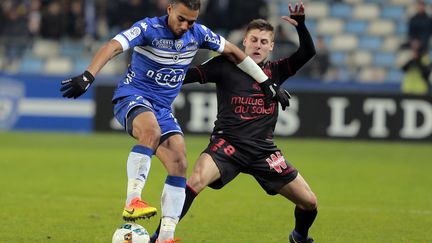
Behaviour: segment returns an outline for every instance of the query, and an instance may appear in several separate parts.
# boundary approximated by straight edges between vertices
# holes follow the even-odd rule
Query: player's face
[[[199,14],[199,10],[192,10],[187,7],[183,4],[179,3],[173,5],[169,5],[169,6],[167,10],[169,16],[168,19],[168,25],[169,27],[176,37],[180,37],[190,29],[193,25],[197,19]]]
[[[274,46],[273,37],[273,33],[270,31],[264,31],[257,29],[253,29],[248,32],[245,37],[243,41],[243,45],[245,46],[245,51],[246,55],[250,56],[256,63],[260,63],[267,59]]]

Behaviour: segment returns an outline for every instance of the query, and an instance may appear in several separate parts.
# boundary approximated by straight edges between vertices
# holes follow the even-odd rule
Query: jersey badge
[[[181,40],[175,40],[175,47],[177,51],[179,51],[183,48],[184,42],[184,41],[180,39]]]

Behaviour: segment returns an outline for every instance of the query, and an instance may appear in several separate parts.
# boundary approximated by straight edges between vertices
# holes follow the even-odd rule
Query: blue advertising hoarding
[[[95,106],[93,100],[93,92],[91,89],[78,100],[64,99],[59,90],[61,81],[64,77],[33,75],[14,75],[0,74],[0,130],[31,130],[54,131],[83,132],[91,132],[95,110]]]

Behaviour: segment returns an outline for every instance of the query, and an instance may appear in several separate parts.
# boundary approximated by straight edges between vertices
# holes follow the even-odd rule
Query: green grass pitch
[[[135,140],[124,134],[106,134],[86,135],[2,132],[0,138],[0,243],[70,242],[85,243],[110,242],[114,231],[122,222],[121,215],[126,189],[126,157]],[[317,219],[310,232],[317,242],[360,242],[432,242],[432,145],[424,143],[376,142],[279,138],[275,141],[283,151],[286,158],[299,169],[318,197],[320,207]],[[287,242],[287,235],[293,227],[293,204],[279,196],[269,197],[250,176],[242,175],[220,191],[206,189],[199,195],[186,218],[178,225],[176,235],[182,238],[184,242],[206,242],[210,243],[233,242],[278,242]],[[145,200],[159,208],[160,195],[166,173],[159,161],[154,159],[148,181],[144,190]],[[189,169],[208,141],[208,136],[198,136],[186,135]],[[139,221],[150,233],[154,230],[159,220],[155,217],[149,220]]]

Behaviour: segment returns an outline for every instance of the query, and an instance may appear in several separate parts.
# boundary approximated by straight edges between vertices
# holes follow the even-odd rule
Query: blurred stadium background
[[[112,1],[90,0],[3,0],[0,5],[1,17],[0,31],[1,37],[0,54],[0,71],[10,73],[21,73],[59,75],[80,73],[86,67],[95,51],[102,43],[144,16],[155,16],[164,13],[168,0],[124,0]],[[329,69],[322,75],[304,73],[307,78],[317,78],[327,82],[390,83],[400,84],[403,76],[400,67],[408,53],[400,47],[408,41],[408,19],[415,14],[415,1],[403,0],[380,1],[376,0],[325,0],[321,1],[305,0],[307,15],[307,26],[314,37],[322,36],[330,56]],[[279,16],[288,14],[287,1],[275,0],[254,0],[247,3],[234,4],[238,1],[217,0],[209,4],[205,0],[200,22],[205,24],[220,32],[236,44],[240,41],[238,32],[250,19],[258,17],[268,18],[276,25],[281,24]],[[293,28],[284,24],[277,36],[277,42],[287,49],[290,44],[295,45],[297,41]],[[103,70],[103,74],[112,75],[122,75],[128,59],[126,54],[117,59]]]
[[[417,12],[416,1],[400,0],[379,1],[375,0],[331,0],[321,1],[305,0],[307,25],[314,39],[319,54],[285,85],[294,95],[292,111],[301,114],[299,129],[284,133],[280,128],[277,133],[281,135],[316,136],[331,136],[331,132],[322,130],[339,120],[340,125],[351,125],[349,121],[359,117],[362,124],[358,129],[360,134],[369,129],[381,129],[379,138],[400,138],[407,124],[411,124],[411,130],[422,130],[422,134],[413,134],[406,137],[430,140],[432,132],[432,109],[430,101],[430,90],[424,90],[419,93],[402,92],[402,86],[405,75],[401,68],[412,56],[409,21]],[[99,113],[111,114],[108,97],[113,87],[125,71],[130,55],[124,54],[115,58],[101,72],[94,87],[81,100],[69,101],[62,99],[57,89],[60,81],[80,73],[86,68],[97,49],[121,30],[128,28],[134,22],[146,16],[156,16],[164,13],[169,0],[125,0],[113,1],[91,0],[2,0],[0,7],[0,130],[45,130],[90,132],[94,130],[118,130],[118,124],[108,124],[112,117],[97,118]],[[298,40],[294,28],[281,20],[279,16],[288,14],[288,1],[276,0],[231,1],[225,0],[204,1],[200,21],[220,33],[234,43],[241,44],[244,27],[251,19],[260,17],[269,19],[276,27],[276,50],[271,57],[276,59],[291,53],[297,48]],[[327,104],[336,95],[362,95],[356,105],[351,96],[347,97],[349,105],[345,105],[343,100],[336,101],[327,114],[303,114],[299,110],[307,110],[305,105],[316,92],[333,94],[320,100]],[[190,114],[179,118],[187,131],[204,133],[210,131],[214,116],[201,106],[201,115],[205,124],[197,125],[185,120],[196,115]],[[186,86],[186,93],[176,100],[175,109],[186,113],[194,112]],[[381,99],[391,99],[394,104],[372,102],[372,107],[385,106],[380,111],[365,107],[371,95]],[[311,132],[305,124],[305,118],[323,122],[317,132]],[[430,20],[412,32],[418,31],[422,37],[431,35]],[[200,50],[193,64],[200,63],[215,54]],[[408,108],[404,105],[403,94],[413,97],[415,106],[424,108]],[[214,109],[215,103],[205,99],[201,105]],[[430,62],[432,48],[425,48],[425,59]],[[369,135],[351,136],[341,133],[334,137],[370,137]],[[337,116],[337,109],[342,112],[346,109],[346,117]],[[431,0],[426,0],[427,11],[431,11]],[[78,122],[65,123],[71,119]],[[408,119],[412,114],[416,117]]]
[[[319,197],[320,213],[311,232],[318,242],[432,242],[430,233],[432,196],[430,192],[431,179],[432,103],[430,90],[419,95],[401,92],[405,74],[400,67],[412,57],[409,34],[409,21],[416,12],[416,0],[305,0],[307,26],[315,40],[318,56],[285,85],[293,95],[290,110],[281,112],[276,130],[278,143],[289,159],[303,174]],[[103,69],[93,87],[78,100],[64,100],[59,91],[60,81],[83,72],[98,48],[120,31],[143,17],[164,14],[168,0],[0,0],[0,185],[2,189],[0,196],[0,242],[109,242],[115,227],[121,223],[118,210],[123,205],[125,173],[123,161],[134,141],[124,134],[110,133],[122,130],[113,118],[110,100],[114,86],[125,71],[129,58],[128,54],[119,55]],[[205,190],[186,221],[179,225],[178,236],[198,242],[285,242],[288,230],[292,228],[291,207],[284,198],[276,197],[270,200],[249,177],[242,176],[223,191]],[[288,0],[204,0],[200,21],[235,43],[241,43],[244,24],[256,17],[268,18],[277,28],[275,59],[295,51],[298,41],[294,28],[280,21],[280,16],[288,14]],[[217,103],[213,87],[186,86],[174,103],[174,110],[186,133],[188,159],[192,165],[206,143],[213,124]],[[150,203],[157,205],[165,172],[159,162],[152,164],[152,174],[145,192]],[[195,65],[215,54],[203,51],[194,60]],[[156,227],[157,219],[142,223],[150,231]],[[426,0],[427,10],[431,14],[432,0]],[[432,25],[423,33],[430,36]],[[430,45],[425,53],[432,56]],[[230,210],[207,210],[220,207]]]

